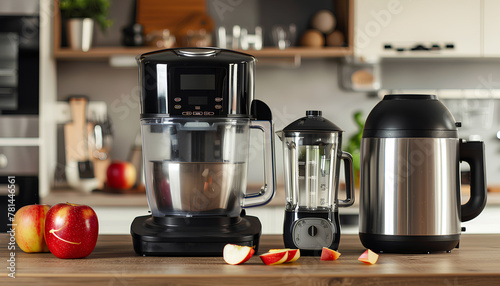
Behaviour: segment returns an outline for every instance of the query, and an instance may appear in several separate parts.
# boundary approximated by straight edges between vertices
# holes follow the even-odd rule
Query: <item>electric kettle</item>
[[[474,218],[481,213],[486,203],[486,187],[484,152],[484,142],[466,142],[458,138],[457,127],[461,126],[435,95],[401,94],[385,96],[373,109],[366,120],[361,143],[361,165],[360,216],[359,233],[362,244],[366,247],[379,252],[414,253],[428,253],[438,251],[449,251],[458,246],[462,229],[460,223]],[[465,161],[470,165],[471,177],[470,200],[461,206],[460,173],[459,161]]]

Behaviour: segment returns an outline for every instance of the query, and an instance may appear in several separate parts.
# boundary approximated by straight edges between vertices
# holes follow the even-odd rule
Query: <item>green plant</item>
[[[59,5],[61,12],[62,17],[66,19],[73,18],[91,18],[95,20],[99,25],[102,31],[104,31],[112,25],[112,21],[108,19],[108,16],[110,4],[110,0],[60,0]]]
[[[362,117],[362,112],[358,111],[359,112],[355,112],[353,116],[354,120],[358,126],[358,132],[351,136],[348,141],[346,148],[346,151],[352,155],[353,159],[354,179],[356,183],[359,183],[360,159],[360,154],[361,140],[363,132],[364,124],[365,123]]]

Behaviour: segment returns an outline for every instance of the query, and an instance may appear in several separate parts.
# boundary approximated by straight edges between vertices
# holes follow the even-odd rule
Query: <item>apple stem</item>
[[[59,239],[67,243],[78,245],[82,243],[80,242],[74,242],[66,240],[58,236],[55,232],[60,230],[63,228],[61,228],[57,230],[52,229],[48,232],[52,234]]]

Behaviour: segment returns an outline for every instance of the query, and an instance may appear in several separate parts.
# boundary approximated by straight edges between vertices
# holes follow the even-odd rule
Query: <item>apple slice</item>
[[[288,256],[288,252],[289,251],[285,250],[284,251],[276,252],[270,252],[263,254],[259,256],[263,262],[267,265],[274,265],[281,264],[287,261]]]
[[[285,251],[289,252],[288,253],[288,257],[286,261],[283,263],[289,263],[294,262],[300,258],[300,250],[298,249],[292,249],[286,248],[284,249],[271,249],[267,252],[271,253],[275,253]]]
[[[324,247],[323,246],[321,256],[321,260],[325,261],[330,260],[337,260],[340,256],[342,254],[334,250]]]
[[[241,264],[247,261],[252,257],[255,252],[255,251],[252,247],[246,246],[241,246],[233,244],[226,244],[223,250],[223,257],[226,263],[233,265],[236,265]]]
[[[371,265],[375,264],[377,262],[379,255],[375,253],[369,249],[367,249],[363,254],[362,253],[358,259],[358,260],[366,264]]]

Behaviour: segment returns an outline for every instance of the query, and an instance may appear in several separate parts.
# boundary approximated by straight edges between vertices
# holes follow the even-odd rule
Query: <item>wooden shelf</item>
[[[280,50],[276,48],[264,48],[261,50],[241,50],[241,52],[247,53],[259,58],[288,58],[292,57],[311,58],[319,58],[340,57],[352,55],[352,49],[345,47],[330,47],[318,48],[294,47],[283,50]],[[139,47],[135,48],[129,47],[95,47],[87,52],[78,51],[67,48],[61,48],[54,51],[54,57],[59,60],[107,60],[114,56],[136,56],[148,52],[153,51],[158,49],[151,47]]]
[[[339,30],[343,31],[346,36],[347,47],[324,47],[320,48],[300,47],[292,47],[284,50],[280,50],[275,47],[266,47],[261,50],[250,50],[240,51],[253,55],[258,59],[262,59],[266,62],[272,62],[275,58],[277,63],[281,63],[283,59],[286,60],[292,59],[292,63],[296,63],[305,58],[331,58],[348,56],[353,55],[353,32],[354,28],[353,20],[354,0],[348,0],[346,1],[335,1],[336,11],[340,11],[336,14],[337,20],[337,26]],[[58,8],[58,0],[54,0],[54,45],[53,55],[55,59],[60,61],[65,60],[70,61],[89,60],[106,61],[115,56],[136,56],[150,51],[159,50],[154,47],[124,47],[120,46],[100,47],[96,46],[87,52],[72,50],[66,47],[61,47],[61,19],[60,12]]]

